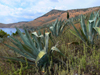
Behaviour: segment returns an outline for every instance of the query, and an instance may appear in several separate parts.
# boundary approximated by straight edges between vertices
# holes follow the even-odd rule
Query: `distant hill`
[[[69,12],[70,19],[72,17],[73,17],[77,16],[81,14],[87,14],[93,12],[91,11],[96,11],[100,9],[100,6],[96,7],[95,7],[80,9],[75,9],[63,11],[64,10],[58,10],[54,9],[40,17],[39,17],[32,21],[28,22],[23,22],[8,24],[4,24],[0,23],[0,28],[3,27],[11,27],[11,28],[15,27],[15,26],[20,28],[24,25],[27,27],[36,27],[45,25],[49,24],[53,22],[58,18],[59,19],[67,19],[67,12]]]
[[[0,23],[0,28],[15,28],[15,26],[18,27],[25,25],[27,22],[19,22],[17,23],[5,24]]]
[[[2,23],[0,23],[0,28],[2,28],[6,27],[6,25]]]
[[[55,21],[57,18],[60,19],[67,19],[67,12],[69,12],[70,19],[72,17],[73,17],[77,16],[81,14],[87,14],[93,12],[91,11],[96,11],[100,9],[100,7],[90,7],[92,8],[78,9],[74,9],[65,11],[61,10],[58,10],[54,9],[40,17],[36,19],[25,24],[27,26],[32,26],[36,27],[41,26],[48,24],[50,24],[50,23]]]

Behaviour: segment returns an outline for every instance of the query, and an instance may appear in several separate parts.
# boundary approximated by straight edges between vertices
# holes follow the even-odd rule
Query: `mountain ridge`
[[[95,6],[97,7],[91,7],[87,8],[77,9],[65,10],[61,10],[53,9],[45,14],[37,18],[32,21],[26,22],[25,21],[14,23],[6,24],[0,23],[0,28],[3,28],[1,27],[5,28],[4,27],[8,28],[6,27],[10,28],[14,28],[15,26],[21,28],[24,26],[22,25],[29,27],[36,27],[41,26],[54,22],[57,18],[60,19],[67,19],[67,12],[69,12],[70,19],[72,17],[73,17],[83,14],[91,13],[92,11],[96,11],[100,9],[100,6]]]
[[[25,24],[27,26],[32,26],[36,27],[41,26],[48,24],[50,24],[50,23],[55,21],[57,18],[60,19],[67,19],[67,12],[69,12],[70,19],[72,17],[73,17],[83,14],[91,13],[92,11],[96,11],[100,9],[100,6],[96,6],[98,7],[92,7],[83,9],[79,9],[65,10],[67,11],[63,10],[58,10],[54,9],[50,11],[38,18]]]
[[[19,27],[23,25],[28,22],[24,21],[20,21],[22,22],[12,23],[6,24],[0,23],[0,28],[13,28],[18,27],[21,28]]]

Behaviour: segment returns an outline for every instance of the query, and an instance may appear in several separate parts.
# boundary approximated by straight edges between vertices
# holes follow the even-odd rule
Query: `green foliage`
[[[72,22],[71,23],[73,27],[75,30],[75,31],[70,30],[71,34],[72,33],[79,38],[84,42],[88,44],[89,45],[93,45],[94,43],[94,38],[95,38],[97,33],[96,32],[94,29],[95,27],[99,27],[100,23],[99,11],[96,13],[95,14],[91,13],[89,21],[89,24],[87,25],[85,25],[85,22],[82,14],[81,18],[81,22],[80,20],[81,26],[80,30],[79,32],[75,26],[74,26]]]
[[[100,28],[98,27],[94,27],[94,28],[98,33],[100,36]]]
[[[69,19],[69,12],[67,12],[67,19]]]
[[[15,33],[12,33],[13,36],[19,35],[18,34],[17,30]]]
[[[57,37],[62,33],[65,26],[66,26],[66,21],[65,23],[63,19],[63,21],[60,20],[59,22],[58,18],[55,22],[55,23],[52,24],[54,25],[49,28],[53,36]]]
[[[18,39],[14,39],[16,38],[10,36],[11,40],[12,38],[11,42],[17,47],[13,47],[9,45],[5,44],[6,46],[12,49],[17,53],[21,55],[18,57],[25,58],[28,60],[28,64],[31,65],[35,64],[36,65],[39,67],[43,67],[48,64],[49,64],[50,60],[51,54],[53,51],[56,51],[62,54],[58,48],[55,47],[58,45],[52,46],[50,50],[48,50],[48,46],[49,42],[48,43],[50,34],[51,33],[47,32],[42,35],[40,31],[38,33],[34,32],[33,32],[31,36],[30,36],[28,32],[24,27],[25,33],[25,34],[24,36],[18,28],[16,28],[18,33],[23,41],[25,43],[21,43]],[[11,57],[4,57],[2,58],[10,59],[16,61],[22,61],[20,62],[24,63],[27,62],[23,59],[20,59],[16,57],[17,58]]]
[[[9,34],[8,34],[2,30],[0,30],[0,38],[3,38],[9,36]]]

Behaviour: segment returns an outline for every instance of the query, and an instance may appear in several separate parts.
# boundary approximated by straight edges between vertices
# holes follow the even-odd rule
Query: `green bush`
[[[3,38],[9,36],[9,34],[8,34],[2,30],[0,30],[0,38]]]
[[[15,33],[12,33],[13,36],[18,35],[18,34],[17,30]]]

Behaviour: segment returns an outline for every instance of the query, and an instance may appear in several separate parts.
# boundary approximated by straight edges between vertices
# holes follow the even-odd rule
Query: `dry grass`
[[[55,75],[71,75],[75,74],[90,75],[100,75],[100,67],[99,69],[100,65],[100,46],[99,48],[100,42],[97,40],[100,40],[100,39],[96,40],[95,39],[95,44],[94,48],[89,47],[83,43],[76,37],[73,35],[67,30],[66,29],[68,28],[65,28],[64,31],[59,37],[55,38],[54,37],[55,42],[56,42],[60,41],[59,42],[58,48],[67,56],[67,59],[64,57],[59,56],[56,52],[55,55],[62,59],[62,60],[66,62],[67,68],[67,69],[63,66],[59,65],[55,72]],[[7,75],[11,74],[12,75],[12,73],[19,69],[21,69],[21,65],[23,64],[15,64],[11,62],[9,63],[4,59],[0,58],[0,73],[1,73],[0,75]],[[10,49],[3,44],[0,44],[0,54],[1,56],[16,57],[16,54]],[[25,71],[20,71],[19,75],[38,75],[42,72],[39,72],[37,67],[34,65],[32,69],[24,70]],[[10,45],[15,46],[8,40],[10,39],[5,39],[7,40],[3,43],[6,43]],[[50,75],[51,73],[52,72],[45,71],[45,74],[43,75]],[[20,37],[18,36],[19,37],[15,37],[17,38],[21,41]],[[49,46],[53,44],[49,42]],[[43,31],[42,29],[41,31]],[[76,42],[78,43],[75,43]]]

